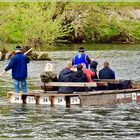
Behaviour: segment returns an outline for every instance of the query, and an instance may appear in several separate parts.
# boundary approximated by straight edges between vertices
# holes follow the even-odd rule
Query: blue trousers
[[[14,91],[15,93],[19,93],[20,91],[20,83],[22,88],[23,93],[27,93],[27,88],[26,79],[19,80],[15,79],[14,80]]]

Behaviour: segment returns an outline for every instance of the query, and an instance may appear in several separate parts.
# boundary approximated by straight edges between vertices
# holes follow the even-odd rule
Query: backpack
[[[119,84],[119,89],[131,89],[132,87],[132,81],[130,80],[121,80]]]

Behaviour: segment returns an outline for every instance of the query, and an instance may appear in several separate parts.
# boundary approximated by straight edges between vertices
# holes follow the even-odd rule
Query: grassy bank
[[[0,2],[0,13],[1,17],[0,22],[0,40],[4,43],[14,43],[18,44],[34,46],[34,47],[43,46],[60,43],[67,43],[65,42],[74,43],[84,43],[82,42],[89,43],[134,43],[140,41],[140,17],[139,13],[140,9],[140,2],[123,3],[125,2],[119,3],[108,3],[100,2],[102,3],[84,2],[52,2],[38,3],[40,2],[32,3],[11,3],[13,2],[8,3]]]

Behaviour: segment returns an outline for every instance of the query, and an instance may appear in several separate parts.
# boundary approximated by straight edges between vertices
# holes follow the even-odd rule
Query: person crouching
[[[41,89],[45,91],[57,91],[58,89],[58,87],[49,86],[45,85],[46,84],[44,83],[54,82],[58,82],[58,80],[57,76],[53,71],[53,64],[49,63],[47,63],[45,67],[44,73],[43,71],[40,76],[41,80],[44,84],[44,85],[41,85]]]

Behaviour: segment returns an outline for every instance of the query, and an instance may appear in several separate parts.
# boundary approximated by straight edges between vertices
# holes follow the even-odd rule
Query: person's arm
[[[25,54],[26,63],[29,63],[30,61],[30,60]]]
[[[72,60],[72,65],[74,65],[74,57]]]
[[[85,73],[83,73],[83,76],[84,82],[88,82],[88,79]]]
[[[99,70],[98,78],[101,79],[101,74]]]
[[[86,59],[89,65],[91,62],[91,60],[88,55],[86,55]]]
[[[112,79],[115,79],[115,73],[116,72],[112,71]]]
[[[95,72],[91,71],[91,76],[95,76]]]
[[[8,65],[5,69],[5,71],[7,71],[11,69],[13,67],[15,60],[16,59],[12,58],[9,63]]]

